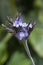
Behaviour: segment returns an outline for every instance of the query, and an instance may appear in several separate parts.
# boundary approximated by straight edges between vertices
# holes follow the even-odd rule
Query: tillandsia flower
[[[29,22],[31,23],[27,23],[23,22],[21,15],[17,15],[15,20],[13,22],[12,19],[7,16],[7,19],[10,25],[8,26],[10,27],[8,27],[2,23],[2,26],[6,31],[11,33],[20,40],[22,40],[28,37],[33,29],[35,24],[36,23]]]

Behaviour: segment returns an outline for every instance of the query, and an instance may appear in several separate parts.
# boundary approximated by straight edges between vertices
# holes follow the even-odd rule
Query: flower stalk
[[[25,39],[23,44],[27,54],[30,59],[32,63],[32,65],[35,65],[35,63],[31,55],[27,42],[27,39],[26,41]]]

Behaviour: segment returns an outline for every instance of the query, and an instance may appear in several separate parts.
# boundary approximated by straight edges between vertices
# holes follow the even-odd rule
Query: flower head
[[[32,30],[33,30],[35,23],[31,24],[33,23],[28,23],[30,24],[23,22],[23,21],[21,16],[17,16],[15,21],[12,22],[12,19],[7,16],[7,18],[10,24],[10,27],[5,26],[7,25],[2,24],[2,26],[6,31],[11,33],[15,36],[17,37],[15,38],[19,38],[17,39],[22,40],[28,37]]]

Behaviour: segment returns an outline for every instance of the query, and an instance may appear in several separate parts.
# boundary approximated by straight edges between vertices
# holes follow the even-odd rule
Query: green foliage
[[[11,57],[10,62],[9,61],[7,65],[30,65],[30,62],[26,57],[24,53],[21,53],[17,51],[14,53],[13,54]]]
[[[20,0],[16,1],[18,0],[0,0],[0,16],[3,22],[3,23],[7,24],[6,21],[7,23],[6,17],[9,16],[13,18],[14,20],[15,18],[14,17],[18,9],[19,12],[20,10],[22,14],[22,11],[24,15],[23,18],[24,16],[24,21],[28,22],[26,21],[31,20],[36,22],[36,25],[33,31],[30,35],[28,39],[28,41],[31,53],[36,63],[36,65],[43,65],[43,0],[32,0],[34,1],[30,0],[31,1],[29,2],[29,0],[25,1],[25,4],[23,0],[22,1]],[[11,37],[13,36],[9,33],[7,33],[0,25],[0,65],[31,65],[32,64],[30,60],[29,58],[28,60],[28,57],[24,49],[22,44],[20,44],[20,43],[15,37]],[[31,3],[32,4],[28,4],[27,2]],[[29,10],[28,7],[27,6],[29,6]],[[19,2],[19,6],[18,4]],[[22,4],[23,2],[23,6]]]
[[[34,30],[30,36],[30,41],[34,49],[38,54],[39,56],[43,57],[43,30],[38,28],[34,29]]]

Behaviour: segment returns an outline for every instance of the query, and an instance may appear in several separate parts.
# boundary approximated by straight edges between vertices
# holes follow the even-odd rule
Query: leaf
[[[35,28],[33,32],[31,34],[29,39],[31,43],[33,48],[37,53],[40,57],[43,57],[43,29]]]
[[[43,0],[35,0],[35,1],[34,5],[40,8],[43,8]]]
[[[7,65],[31,65],[30,62],[31,61],[27,58],[26,57],[24,53],[21,53],[17,51],[14,53],[12,54],[14,55],[12,55],[10,60]]]
[[[0,64],[2,64],[6,61],[8,57],[7,48],[6,44],[11,37],[12,35],[8,33],[5,37],[0,43]]]
[[[1,43],[0,44],[0,65],[2,64],[7,60],[8,56],[7,49],[6,50],[6,45],[3,43],[5,42]]]

